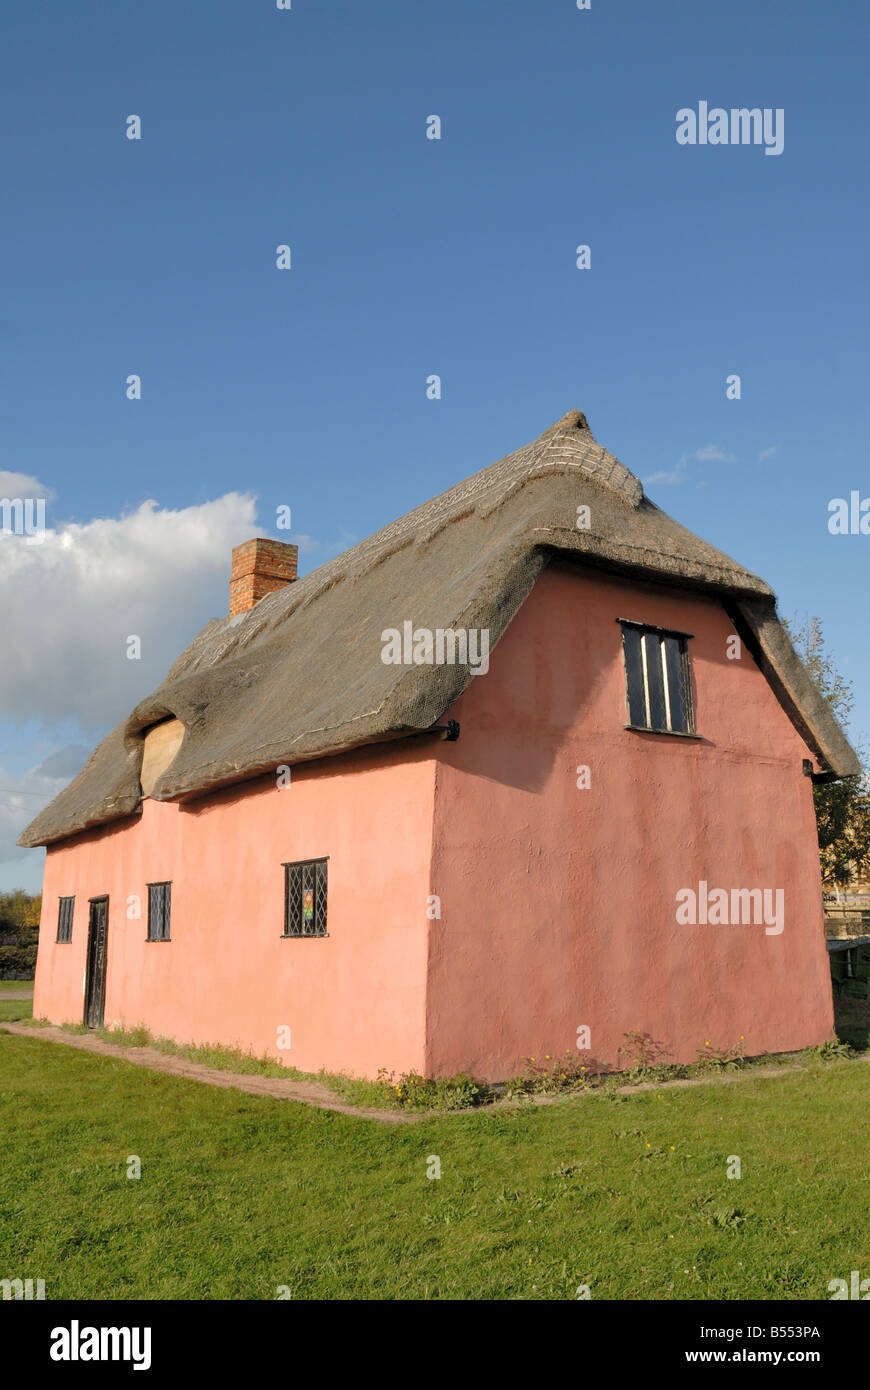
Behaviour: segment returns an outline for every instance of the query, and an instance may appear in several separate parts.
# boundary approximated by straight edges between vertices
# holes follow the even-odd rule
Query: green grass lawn
[[[208,1087],[31,1038],[0,1034],[0,1277],[44,1278],[48,1298],[274,1299],[282,1285],[297,1299],[574,1299],[581,1283],[598,1299],[828,1298],[827,1283],[857,1268],[869,1276],[867,1155],[870,1137],[870,1063],[819,1063],[804,1073],[609,1098],[603,1095],[389,1125]],[[741,1157],[742,1179],[725,1177],[730,1155]],[[127,1159],[141,1158],[142,1178],[127,1179]],[[426,1178],[434,1155],[441,1161],[441,1179]]]
[[[30,999],[21,1000],[7,999],[0,993],[0,1022],[9,1021],[17,1021],[27,1019],[32,1016],[32,1003]]]
[[[0,980],[0,1022],[28,1019],[32,1016],[32,999],[11,999],[4,997],[11,993],[19,993],[30,990],[32,996],[34,980]]]

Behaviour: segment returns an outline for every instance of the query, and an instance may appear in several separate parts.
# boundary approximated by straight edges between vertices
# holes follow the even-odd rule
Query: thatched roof
[[[141,803],[140,772],[144,728],[173,715],[187,727],[182,747],[151,793],[159,800],[186,798],[297,763],[428,728],[438,721],[474,677],[467,665],[384,665],[381,633],[408,620],[427,629],[489,629],[491,649],[528,595],[539,573],[553,556],[719,595],[824,769],[841,776],[859,771],[856,757],[793,650],[775,612],[775,597],[765,583],[675,522],[645,497],[640,481],[594,439],[581,411],[571,411],[533,442],[434,498],[302,579],[264,598],[247,614],[211,621],[172,667],[164,683],[100,744],[83,770],[32,823],[18,841],[24,845],[46,844],[137,811]],[[591,506],[591,529],[576,529],[579,504]]]

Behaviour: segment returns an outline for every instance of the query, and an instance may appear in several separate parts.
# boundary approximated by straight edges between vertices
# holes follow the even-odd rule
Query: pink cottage
[[[29,827],[20,843],[48,846],[34,1011],[49,1020],[147,1027],[157,1036],[246,1048],[299,1067],[374,1076],[379,1069],[505,1078],[526,1056],[580,1049],[613,1066],[625,1032],[649,1032],[672,1060],[689,1061],[706,1042],[755,1054],[800,1048],[832,1038],[832,1009],[812,794],[813,782],[856,773],[856,757],[791,647],[766,584],[669,518],[645,497],[640,481],[594,440],[583,414],[573,410],[532,443],[432,500],[299,581],[294,547],[259,539],[234,551],[230,616],[210,622],[174,665],[165,682],[101,743],[81,773]]]

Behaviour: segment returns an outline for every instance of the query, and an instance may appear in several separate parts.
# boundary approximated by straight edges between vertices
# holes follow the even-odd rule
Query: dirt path
[[[344,1102],[329,1088],[316,1082],[302,1082],[214,1069],[175,1054],[166,1054],[149,1047],[128,1048],[106,1042],[92,1035],[71,1033],[55,1026],[36,1027],[17,1022],[2,1022],[0,1031],[66,1045],[100,1055],[114,1057],[146,1068],[224,1088],[235,1088],[251,1094],[301,1102],[322,1109],[390,1124],[414,1123],[437,1115],[473,1113],[469,1110],[446,1112],[415,1112],[356,1106]],[[644,1082],[617,1088],[618,1094],[690,1088],[702,1085],[728,1085],[751,1079],[785,1077],[808,1069],[797,1061],[769,1067],[752,1067],[736,1072],[658,1082]],[[538,1105],[548,1105],[576,1098],[578,1093],[564,1093],[559,1095],[528,1096],[526,1100]],[[489,1105],[476,1108],[475,1114],[518,1104],[512,1100],[498,1100]],[[854,1062],[870,1062],[870,1052],[855,1058]]]
[[[62,1044],[104,1056],[114,1057],[148,1069],[199,1081],[222,1088],[234,1088],[252,1094],[302,1102],[321,1109],[334,1111],[356,1117],[401,1124],[420,1120],[424,1115],[369,1107],[353,1106],[341,1100],[334,1091],[318,1083],[294,1081],[252,1074],[242,1074],[211,1068],[176,1054],[166,1054],[149,1047],[128,1048],[105,1042],[87,1034],[74,1034],[53,1026],[39,1028],[20,1023],[6,1022],[0,1025],[0,1029],[18,1035]]]
[[[28,1000],[33,998],[33,989],[22,988],[21,990],[0,991],[0,1002],[7,1000]]]

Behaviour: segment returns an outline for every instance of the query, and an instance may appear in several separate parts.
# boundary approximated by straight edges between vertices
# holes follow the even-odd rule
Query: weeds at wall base
[[[838,1063],[862,1055],[848,1044],[832,1041],[799,1052],[747,1058],[738,1047],[715,1048],[708,1042],[700,1049],[697,1063],[669,1064],[648,1059],[661,1054],[656,1045],[651,1049],[637,1046],[642,1035],[626,1034],[630,1046],[619,1049],[623,1067],[609,1070],[607,1062],[591,1058],[584,1064],[572,1053],[523,1059],[523,1072],[501,1083],[485,1083],[465,1073],[446,1078],[428,1078],[413,1072],[398,1075],[381,1068],[376,1081],[328,1072],[308,1073],[253,1053],[218,1045],[183,1044],[167,1038],[154,1037],[145,1026],[91,1029],[82,1024],[60,1024],[62,1031],[78,1035],[90,1035],[112,1045],[127,1048],[150,1048],[163,1054],[179,1056],[216,1070],[320,1084],[335,1092],[343,1100],[353,1106],[420,1111],[455,1111],[481,1107],[503,1100],[534,1102],[535,1098],[595,1094],[606,1100],[624,1100],[626,1086],[658,1084],[767,1067]],[[30,1027],[41,1028],[53,1026],[48,1019],[23,1019]]]

